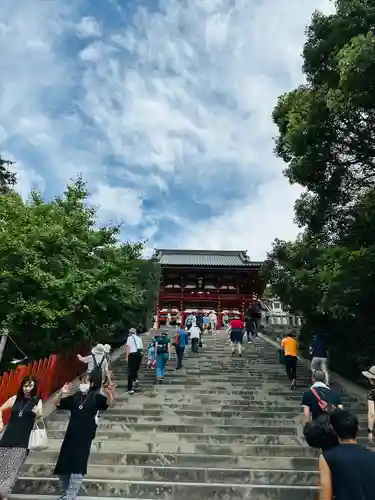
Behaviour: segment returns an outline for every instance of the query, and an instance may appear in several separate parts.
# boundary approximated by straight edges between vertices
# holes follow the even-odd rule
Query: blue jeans
[[[164,378],[165,372],[165,368],[169,357],[168,353],[164,353],[162,354],[157,354],[156,357],[156,378]]]

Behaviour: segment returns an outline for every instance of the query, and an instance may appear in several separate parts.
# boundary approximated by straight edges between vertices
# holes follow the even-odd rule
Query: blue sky
[[[0,8],[0,152],[17,163],[20,192],[26,197],[31,188],[39,188],[47,199],[61,192],[68,181],[82,173],[89,185],[93,203],[100,205],[100,221],[122,221],[124,239],[150,238],[150,247],[247,249],[252,258],[261,260],[269,249],[274,238],[294,238],[298,231],[293,222],[293,204],[300,191],[282,177],[283,163],[273,156],[273,137],[277,134],[270,118],[278,96],[302,82],[301,55],[305,28],[315,8],[326,12],[333,7],[329,0],[73,0],[1,0]]]

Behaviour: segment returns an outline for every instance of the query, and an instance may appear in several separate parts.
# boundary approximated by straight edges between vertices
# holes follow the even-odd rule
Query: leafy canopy
[[[44,201],[39,193],[34,190],[26,203],[16,191],[10,191],[0,198],[0,321],[3,327],[7,326],[14,339],[28,355],[37,357],[93,339],[102,341],[112,336],[122,334],[124,327],[138,325],[149,326],[156,298],[158,279],[158,269],[156,265],[142,259],[143,243],[118,243],[120,227],[99,227],[96,215],[96,208],[89,205],[88,200],[89,195],[84,181],[80,178],[68,185],[63,194],[48,202]]]
[[[360,367],[373,363],[375,356],[375,341],[373,321],[375,258],[375,37],[373,28],[375,24],[375,2],[368,0],[338,0],[336,4],[336,13],[327,16],[316,11],[306,32],[306,42],[303,49],[305,84],[281,96],[273,112],[273,119],[279,130],[275,150],[276,154],[286,162],[285,174],[291,183],[298,183],[306,189],[295,205],[295,218],[303,231],[295,243],[276,240],[268,259],[268,275],[274,291],[296,312],[302,313],[305,319],[304,332],[306,341],[318,330],[328,334],[335,368],[356,375]]]

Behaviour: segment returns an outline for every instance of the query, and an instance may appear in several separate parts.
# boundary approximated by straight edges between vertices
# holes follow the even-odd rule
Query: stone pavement
[[[310,500],[317,498],[317,453],[307,447],[301,437],[300,406],[301,390],[308,386],[309,379],[307,371],[299,380],[301,388],[292,392],[288,387],[284,370],[277,362],[275,348],[259,338],[258,349],[246,345],[243,357],[231,357],[225,331],[215,336],[208,334],[204,339],[204,346],[198,356],[189,351],[182,370],[176,371],[174,362],[170,362],[164,385],[154,386],[154,373],[140,372],[141,393],[131,396],[126,394],[126,367],[122,358],[115,364],[115,371],[118,387],[115,407],[102,414],[100,427],[93,445],[88,472],[81,493],[81,497],[106,499],[221,500]],[[67,415],[60,412],[51,416],[48,422],[50,445],[49,450],[31,453],[11,499],[46,500],[57,497],[57,480],[51,475],[66,427]],[[360,414],[365,430],[366,402],[344,395],[345,405]]]

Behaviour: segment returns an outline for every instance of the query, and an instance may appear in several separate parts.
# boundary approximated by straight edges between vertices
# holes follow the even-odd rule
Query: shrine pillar
[[[221,308],[221,301],[220,294],[218,295],[217,312],[217,320],[218,318],[217,324],[217,328],[221,328],[222,326]]]
[[[160,323],[160,309],[159,300],[157,301],[156,312],[156,329],[159,329]]]

